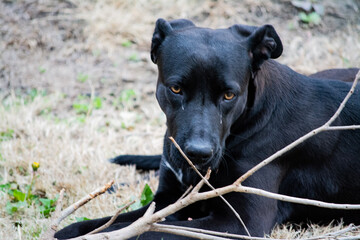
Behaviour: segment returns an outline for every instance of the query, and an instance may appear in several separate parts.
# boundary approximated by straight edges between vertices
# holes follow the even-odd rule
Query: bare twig
[[[189,231],[187,228],[186,230],[168,227],[168,226],[161,225],[161,227],[158,225],[153,225],[151,229],[153,231],[159,231],[161,232],[173,234],[180,235],[187,237],[195,238],[199,239],[210,240],[229,240],[229,238],[226,238],[213,235],[207,234],[201,232]]]
[[[301,204],[305,205],[309,205],[319,207],[332,209],[351,210],[360,210],[360,204],[343,204],[329,203],[321,201],[302,198],[294,197],[289,196],[275,193],[273,193],[263,190],[255,188],[248,187],[242,186],[237,186],[237,189],[234,191],[240,192],[258,195],[261,196],[282,201]]]
[[[184,198],[193,188],[192,184],[182,195],[179,199],[179,200]]]
[[[163,229],[176,229],[185,231],[201,233],[214,236],[220,236],[230,238],[242,239],[247,240],[269,240],[269,238],[265,237],[252,237],[244,235],[234,234],[231,233],[214,231],[202,229],[188,227],[164,224],[157,224],[157,222],[151,230],[156,231],[163,232]],[[326,239],[330,239],[329,236],[332,239],[340,239],[339,237],[350,232],[356,231],[360,229],[359,228],[358,226],[350,225],[349,226],[343,229],[333,232],[332,232],[317,236],[308,238],[301,238],[301,240],[313,240]],[[287,240],[299,240],[298,238],[294,239],[287,238]],[[271,240],[280,240],[282,239],[271,238]],[[172,233],[176,234],[175,232]]]
[[[353,130],[360,129],[360,125],[351,125],[347,126],[329,126],[327,129],[327,131],[336,130]]]
[[[165,228],[166,230],[170,229],[181,230],[191,232],[201,233],[203,234],[210,235],[210,239],[215,239],[211,237],[217,236],[228,237],[225,239],[234,238],[249,240],[265,240],[266,238],[257,237],[253,237],[245,235],[233,234],[225,232],[221,232],[208,230],[195,228],[181,226],[171,225],[158,224],[154,224],[154,228],[151,230],[162,232]],[[273,239],[271,240],[275,240],[277,239]]]
[[[114,215],[115,216],[112,216],[110,220],[102,226],[101,226],[98,228],[86,234],[87,235],[94,234],[99,232],[107,228],[115,221],[122,211],[129,207],[131,205],[136,201],[134,200],[128,203],[117,211]]]
[[[62,211],[60,216],[56,221],[59,223],[68,216],[74,212],[79,208],[91,200],[104,193],[114,184],[114,180],[112,180],[104,186],[100,188],[97,189],[91,193],[81,199],[64,210]]]
[[[163,209],[159,210],[158,212],[154,213],[155,209],[155,202],[152,202],[146,212],[143,216],[128,226],[119,230],[108,233],[101,233],[74,238],[71,240],[85,240],[113,238],[114,239],[127,239],[136,236],[152,229],[153,223],[161,221],[166,217],[187,206],[199,200],[195,198],[198,191],[203,185],[205,180],[210,177],[210,171],[209,169],[204,179],[199,182],[188,195]]]

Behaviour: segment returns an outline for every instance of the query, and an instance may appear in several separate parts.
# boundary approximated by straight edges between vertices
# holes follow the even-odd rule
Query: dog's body
[[[209,166],[214,170],[210,180],[213,187],[221,187],[232,183],[241,175],[264,159],[328,120],[334,113],[350,88],[350,84],[345,82],[304,76],[268,58],[278,58],[282,52],[282,44],[274,29],[268,25],[259,28],[240,25],[235,25],[227,29],[214,30],[195,27],[189,20],[178,20],[170,22],[160,19],[157,23],[152,43],[151,59],[158,64],[159,76],[156,95],[160,106],[167,116],[167,130],[164,140],[164,149],[161,162],[159,187],[154,199],[157,211],[176,201],[190,185],[194,185],[200,180],[167,137],[173,136],[188,156],[203,174]],[[259,188],[272,192],[336,203],[360,203],[360,130],[324,132],[308,140],[257,172],[242,184]],[[252,236],[262,236],[270,231],[276,223],[313,221],[323,223],[342,218],[345,222],[360,223],[360,211],[331,210],[287,203],[249,194],[231,193],[224,196],[240,215]],[[164,223],[235,233],[244,234],[244,228],[230,210],[218,197],[194,204],[168,217]],[[333,125],[347,125],[360,124],[360,95],[357,89]],[[82,235],[107,222],[110,218],[103,218],[70,225],[56,234],[56,238],[67,238]],[[105,231],[112,231],[126,226],[144,214],[147,206],[136,211],[120,215],[116,222]],[[139,239],[184,239],[183,237],[158,233],[144,233]],[[344,81],[350,78],[335,77]],[[314,77],[323,77],[324,73]],[[159,158],[152,156],[155,161]]]

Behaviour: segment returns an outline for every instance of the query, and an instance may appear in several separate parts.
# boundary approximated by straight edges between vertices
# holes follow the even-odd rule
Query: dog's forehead
[[[241,37],[236,35],[229,29],[211,29],[194,27],[184,30],[176,31],[166,38],[161,47],[161,59],[160,64],[164,75],[170,74],[173,75],[181,75],[194,69],[198,68],[211,70],[216,69],[232,69],[236,71],[247,67],[248,55],[246,49],[242,44]]]
[[[165,49],[168,45],[170,48],[175,47],[179,50],[182,50],[182,54],[190,54],[194,52],[199,53],[201,51],[209,53],[218,53],[229,51],[240,46],[242,38],[238,35],[235,36],[230,29],[214,29],[194,27],[192,28],[188,28],[183,30],[175,31],[169,36],[168,36],[163,44]]]

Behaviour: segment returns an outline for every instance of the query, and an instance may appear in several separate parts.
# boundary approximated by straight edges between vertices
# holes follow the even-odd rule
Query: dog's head
[[[277,34],[272,26],[253,27],[242,25],[235,25],[227,29],[209,29],[196,27],[191,21],[183,20],[167,21],[163,19],[159,19],[156,24],[151,47],[151,60],[158,65],[159,72],[156,95],[161,108],[167,116],[168,135],[173,136],[180,146],[197,167],[204,170],[210,167],[215,170],[219,164],[223,154],[226,139],[229,135],[231,126],[244,112],[249,103],[249,92],[252,76],[260,67],[263,62],[270,58],[278,58],[282,52],[282,44]],[[176,167],[183,168],[188,168],[188,166],[175,147],[171,146],[169,151],[171,164]]]

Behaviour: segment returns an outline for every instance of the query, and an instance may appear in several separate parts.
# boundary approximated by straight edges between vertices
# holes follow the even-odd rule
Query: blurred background
[[[1,0],[0,5],[0,203],[0,239],[37,239],[48,225],[57,195],[61,188],[65,188],[66,192],[64,203],[65,207],[113,178],[118,183],[114,193],[104,195],[82,208],[64,222],[62,226],[69,223],[113,214],[119,206],[133,199],[139,199],[146,183],[155,192],[157,185],[157,178],[154,172],[145,173],[137,172],[133,166],[122,167],[111,165],[107,159],[123,153],[152,154],[161,153],[163,134],[165,130],[165,118],[157,105],[154,95],[157,75],[157,68],[150,60],[149,48],[155,21],[160,17],[167,19],[188,18],[200,27],[222,28],[237,24],[257,25],[272,24],[283,40],[284,52],[278,61],[303,74],[309,74],[328,68],[360,67],[360,0],[298,0],[273,0],[269,1],[253,0],[236,1],[232,0],[181,0],[177,1],[155,0],[102,0]],[[290,229],[283,232],[278,229],[274,237],[288,236]],[[292,237],[302,237],[301,232],[293,232]],[[40,163],[39,169],[34,170],[34,163]]]

